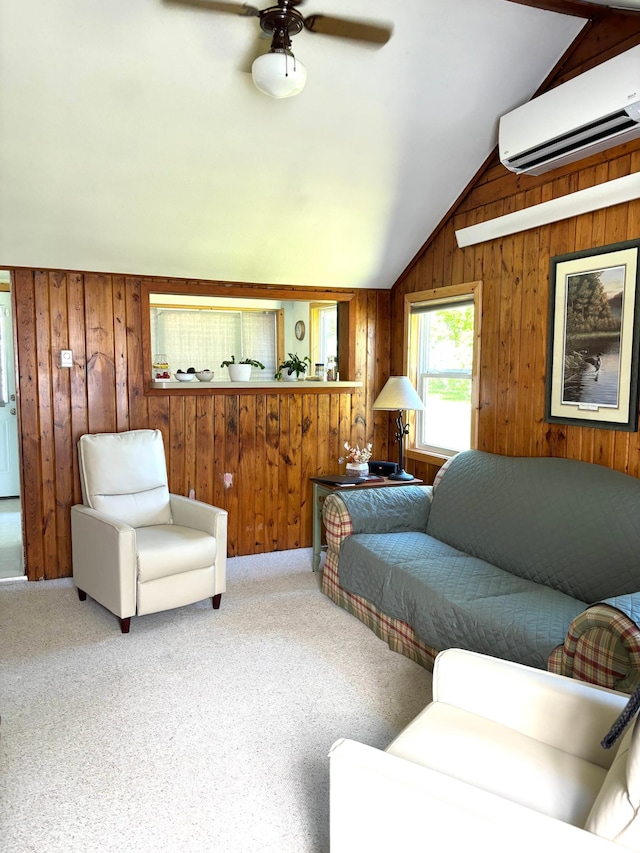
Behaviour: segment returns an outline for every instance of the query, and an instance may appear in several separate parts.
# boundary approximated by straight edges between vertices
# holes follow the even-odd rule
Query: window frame
[[[181,279],[146,277],[140,280],[139,300],[142,319],[141,350],[142,362],[141,367],[142,387],[141,391],[145,397],[172,396],[253,394],[268,389],[269,393],[284,394],[320,394],[349,392],[364,385],[361,380],[351,378],[355,372],[355,351],[353,345],[356,333],[355,320],[348,307],[358,292],[327,287],[322,289],[290,285],[273,285],[212,281],[189,281]],[[299,381],[295,383],[272,380],[252,381],[245,383],[233,383],[225,381],[208,383],[172,383],[166,387],[160,387],[152,381],[152,370],[150,298],[154,293],[171,295],[178,303],[181,296],[218,296],[257,299],[315,302],[336,301],[338,310],[338,364],[341,380],[337,382]],[[284,352],[284,337],[277,345]]]
[[[310,341],[310,355],[312,355],[312,363],[324,363],[327,368],[326,359],[322,360],[319,351],[321,347],[321,327],[322,323],[321,316],[324,311],[331,310],[335,310],[337,315],[337,303],[333,304],[329,302],[311,302],[309,307],[310,319],[309,327]],[[339,354],[336,351],[336,362]],[[336,316],[336,330],[338,324]]]
[[[418,359],[415,352],[418,345],[418,322],[419,314],[411,312],[414,305],[431,303],[435,306],[439,304],[444,306],[466,301],[472,301],[474,307],[473,350],[471,378],[471,424],[470,447],[476,449],[478,441],[479,379],[482,313],[482,280],[458,284],[405,294],[404,303],[403,371],[410,379],[415,388],[420,392],[418,370]],[[406,415],[409,426],[409,434],[405,454],[408,458],[427,463],[441,465],[448,459],[455,455],[457,451],[449,453],[424,450],[416,447],[416,413],[407,411]]]

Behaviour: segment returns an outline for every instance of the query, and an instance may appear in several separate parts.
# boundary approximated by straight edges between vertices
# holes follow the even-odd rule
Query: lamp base
[[[401,469],[392,474],[389,475],[388,479],[392,480],[403,481],[410,481],[414,479],[414,476],[408,473]]]

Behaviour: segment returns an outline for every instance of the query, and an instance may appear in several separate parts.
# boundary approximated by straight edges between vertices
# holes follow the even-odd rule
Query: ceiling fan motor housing
[[[283,31],[287,32],[291,36],[296,35],[301,32],[304,27],[304,17],[294,8],[298,1],[294,3],[289,0],[282,0],[280,5],[268,8],[260,13],[260,26],[264,33],[271,35],[276,32]]]

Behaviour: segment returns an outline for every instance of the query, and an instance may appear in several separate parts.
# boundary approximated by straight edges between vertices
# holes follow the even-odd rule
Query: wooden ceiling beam
[[[612,9],[611,7],[588,3],[577,0],[509,0],[507,1],[536,8],[595,21],[600,20],[607,15],[614,14],[625,14],[638,15],[638,11],[632,10]]]

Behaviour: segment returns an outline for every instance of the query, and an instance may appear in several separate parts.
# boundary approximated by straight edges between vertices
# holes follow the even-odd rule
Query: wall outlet
[[[73,354],[72,350],[68,349],[60,350],[59,359],[59,366],[62,368],[69,368],[73,367]]]

